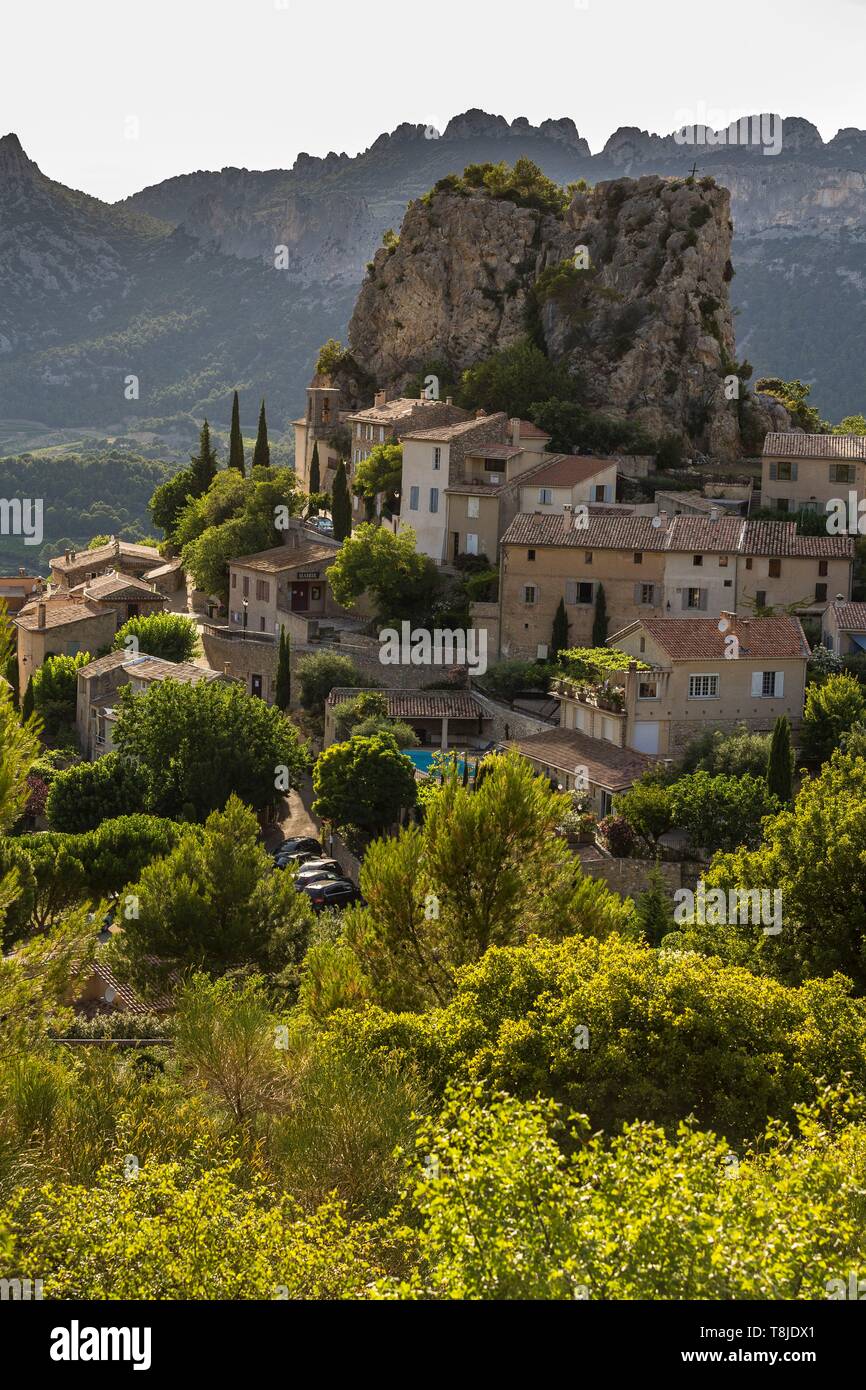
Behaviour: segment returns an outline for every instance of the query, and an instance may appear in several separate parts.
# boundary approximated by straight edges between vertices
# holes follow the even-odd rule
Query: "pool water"
[[[407,756],[412,760],[418,770],[424,773],[429,773],[435,756],[441,750],[419,749],[406,750]],[[464,771],[465,763],[463,754],[457,754],[457,761],[458,772],[462,776]]]

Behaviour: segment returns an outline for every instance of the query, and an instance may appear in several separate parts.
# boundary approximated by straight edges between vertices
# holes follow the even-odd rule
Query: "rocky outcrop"
[[[675,433],[717,457],[730,458],[741,453],[741,404],[735,379],[735,345],[728,291],[732,233],[728,193],[705,179],[704,184],[651,177],[610,181],[575,195],[562,218],[478,193],[439,192],[410,205],[395,250],[380,249],[361,291],[349,327],[349,352],[368,377],[395,393],[433,362],[445,363],[453,376],[525,336],[530,327],[551,359],[568,365],[579,398],[589,407],[638,422],[657,439]],[[750,433],[759,428],[763,404],[751,405]]]

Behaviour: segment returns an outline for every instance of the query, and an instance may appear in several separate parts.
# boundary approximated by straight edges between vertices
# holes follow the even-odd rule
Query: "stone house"
[[[600,819],[610,814],[614,796],[627,792],[642,775],[659,761],[603,738],[590,736],[572,725],[560,727],[510,740],[508,747],[517,749],[533,766],[537,772],[546,777],[559,789],[566,791],[578,790],[588,794],[592,811]]]
[[[805,700],[806,670],[811,651],[798,618],[787,614],[760,618],[744,618],[731,611],[718,618],[643,618],[611,637],[607,645],[632,655],[636,665],[624,674],[622,708],[603,712],[605,738],[613,732],[613,742],[646,754],[673,756],[705,728],[731,732],[742,723],[755,732],[769,732],[781,715],[787,715],[794,729],[800,727]],[[565,681],[558,692],[564,703],[564,723],[583,728],[600,713],[587,704],[585,692]]]
[[[41,577],[28,575],[22,566],[16,576],[6,576],[0,577],[0,602],[5,603],[7,614],[12,617],[21,610],[25,605],[29,601],[44,590],[45,582]]]
[[[450,562],[453,558],[449,533],[448,490],[466,482],[464,465],[468,459],[483,460],[484,471],[500,480],[502,475],[500,458],[486,459],[477,451],[486,445],[508,445],[508,418],[503,412],[488,416],[480,410],[474,418],[440,428],[417,429],[404,437],[401,500],[400,531],[410,527],[415,531],[417,552],[426,554],[438,564]],[[497,472],[490,472],[491,463]],[[474,553],[483,553],[479,546]]]
[[[712,616],[730,610],[744,616],[779,607],[819,617],[835,594],[851,595],[854,546],[850,536],[799,536],[794,522],[757,522],[729,516],[641,516],[590,511],[588,519],[570,512],[559,515],[519,514],[501,541],[500,612],[500,657],[536,659],[547,654],[556,607],[563,599],[570,624],[569,645],[590,646],[597,591],[603,586],[610,629],[618,630],[643,617]]]
[[[22,697],[34,672],[50,655],[76,655],[80,652],[96,653],[111,644],[117,629],[117,614],[113,608],[86,598],[82,595],[61,591],[29,601],[13,619],[18,635],[18,665],[19,687]]]
[[[110,571],[119,572],[141,578],[146,572],[162,565],[163,561],[159,551],[151,547],[137,545],[112,537],[105,545],[89,550],[68,549],[63,556],[49,560],[51,579],[55,585],[68,589],[93,580]]]
[[[112,652],[80,668],[77,674],[76,709],[76,729],[82,753],[91,761],[114,750],[113,732],[116,721],[117,694],[122,686],[129,685],[136,694],[144,693],[153,682],[169,679],[188,684],[228,679],[219,672],[188,662],[176,663],[142,654],[131,656],[125,652]]]
[[[866,603],[858,602],[837,602],[830,605],[823,614],[822,644],[842,657],[862,654],[866,649]]]
[[[854,491],[861,500],[866,494],[866,436],[806,434],[794,432],[780,433],[766,434],[763,448],[761,498],[761,506],[784,513],[805,510],[826,513],[826,503],[834,499],[847,499],[849,491]]]
[[[94,580],[90,580],[70,590],[70,594],[83,596],[110,607],[116,614],[118,628],[131,618],[148,616],[165,611],[168,606],[168,598],[149,582],[129,575],[109,571]]]

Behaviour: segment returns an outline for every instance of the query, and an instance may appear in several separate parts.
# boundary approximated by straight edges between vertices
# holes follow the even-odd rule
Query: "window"
[[[382,425],[379,430],[379,442],[384,444],[385,438],[385,429]]]
[[[256,599],[261,601],[268,602],[270,594],[270,585],[268,581],[260,579],[256,581]]]
[[[644,605],[653,605],[655,601],[655,586],[652,584],[642,584],[639,586],[640,592],[640,603]]]
[[[593,552],[589,551],[585,551],[585,563],[589,565],[593,564]]]
[[[703,674],[689,676],[689,699],[697,699],[718,698],[718,686],[719,678],[717,674]]]
[[[646,639],[642,636],[639,640],[639,649],[641,653],[644,653],[646,649]]]
[[[827,598],[827,591],[828,587],[826,583],[817,583],[815,587],[815,602],[825,602]]]
[[[639,551],[635,551],[633,555],[633,559],[635,564],[642,564],[643,557],[643,553]]]
[[[780,698],[784,692],[784,672],[768,671],[766,672],[752,672],[752,696],[762,698]]]
[[[260,617],[260,631],[265,633],[266,627],[266,621],[264,617]]]
[[[777,479],[780,481],[792,481],[796,480],[797,465],[787,462],[780,462],[777,467]]]
[[[236,590],[237,584],[237,574],[234,572],[232,572],[231,577],[231,588]]]
[[[687,588],[684,592],[683,597],[684,600],[683,607],[689,609],[705,610],[706,606],[706,591],[699,588]]]
[[[693,555],[693,566],[698,567],[702,567],[704,558],[703,555]]]
[[[787,514],[789,510],[789,500],[784,498],[779,498],[776,502],[776,508],[781,513]]]
[[[419,507],[419,487],[414,485],[410,487],[410,497],[409,506],[411,511],[417,511]]]
[[[551,505],[553,501],[553,493],[551,488],[540,488],[538,494],[538,500],[540,505]]]
[[[656,699],[658,695],[658,683],[656,679],[646,678],[639,681],[638,694],[638,699],[643,700],[649,700]]]
[[[607,489],[606,485],[595,485],[594,490],[594,500],[597,502],[604,502],[608,500],[607,493]]]
[[[728,555],[721,555],[718,560],[719,567],[728,567],[729,559]]]
[[[781,559],[777,558],[770,558],[768,572],[770,578],[779,578],[781,575]]]
[[[532,585],[525,585],[523,589],[523,602],[528,605],[534,605],[536,601],[536,595],[537,593],[536,586]]]
[[[478,518],[480,513],[480,499],[477,497],[469,497],[467,500],[467,514],[468,518],[473,519]]]
[[[467,533],[466,542],[466,553],[470,555],[478,555],[478,542],[479,538],[477,533]]]
[[[434,471],[439,471],[441,468],[441,457],[442,451],[440,447],[435,447],[433,450],[433,461],[432,465]]]
[[[750,572],[753,568],[753,559],[749,556],[746,560],[746,570]]]
[[[250,582],[248,577],[244,577],[242,583],[242,592],[244,597],[248,597],[250,590]]]
[[[819,562],[818,569],[818,574],[823,577],[828,575],[828,561],[824,560]]]
[[[762,608],[766,607],[766,591],[756,591],[756,604],[758,608]]]
[[[356,438],[360,439],[363,437],[362,432],[362,426],[359,422],[356,426]]]
[[[439,489],[434,487],[430,489],[430,500],[429,509],[431,514],[434,514],[438,513],[439,498]]]
[[[536,552],[533,548],[527,551],[527,562],[534,562],[536,559]]]
[[[856,471],[854,465],[831,464],[829,472],[829,478],[830,482],[853,484],[856,479]]]
[[[565,603],[571,605],[579,604],[584,605],[591,605],[594,600],[594,586],[592,582],[571,580],[566,582]]]

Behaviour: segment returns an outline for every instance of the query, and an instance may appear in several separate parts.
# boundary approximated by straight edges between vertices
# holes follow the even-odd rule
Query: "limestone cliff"
[[[396,391],[433,362],[446,363],[453,376],[530,332],[553,360],[569,365],[578,399],[591,408],[631,419],[657,438],[673,434],[719,458],[734,458],[771,425],[766,407],[757,401],[738,401],[731,379],[736,375],[735,345],[728,291],[732,228],[728,193],[708,178],[700,182],[649,177],[618,179],[575,194],[561,217],[480,193],[440,191],[409,205],[396,249],[380,248],[361,290],[349,328],[349,350],[356,364],[381,387]]]

